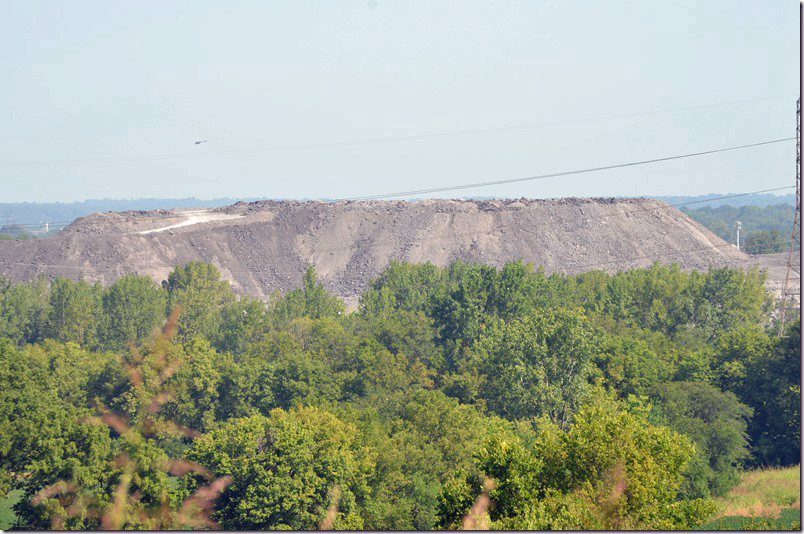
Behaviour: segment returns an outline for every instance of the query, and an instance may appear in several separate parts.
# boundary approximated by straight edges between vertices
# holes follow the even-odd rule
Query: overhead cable
[[[795,140],[795,137],[784,138],[728,147],[651,159],[618,164],[566,171],[533,176],[473,183],[416,190],[343,198],[334,201],[345,201],[370,200],[450,191],[529,181],[540,180],[557,177],[581,174],[642,165],[725,152]]]
[[[103,163],[121,161],[131,161],[181,159],[213,156],[219,154],[253,153],[269,150],[324,150],[355,146],[414,141],[471,134],[503,132],[543,127],[562,126],[592,122],[701,109],[727,105],[759,101],[784,99],[788,96],[756,97],[727,101],[613,115],[609,115],[551,122],[530,122],[493,127],[469,129],[462,129],[397,136],[392,136],[291,145],[267,145],[248,148],[218,149],[181,153],[165,154],[106,156],[99,157],[51,160],[0,161],[0,166],[25,166],[34,165]]]

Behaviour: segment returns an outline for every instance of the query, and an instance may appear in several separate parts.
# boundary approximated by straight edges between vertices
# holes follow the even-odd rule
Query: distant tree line
[[[692,529],[706,521],[715,509],[712,499],[733,487],[744,467],[798,464],[800,456],[800,324],[793,324],[779,340],[762,271],[721,269],[700,273],[662,265],[616,273],[550,274],[519,261],[499,268],[456,261],[442,269],[429,264],[391,263],[361,296],[359,310],[348,314],[341,300],[327,292],[310,266],[299,289],[272,295],[268,302],[236,295],[213,265],[195,262],[176,268],[160,286],[145,276],[125,275],[109,287],[61,278],[0,286],[0,498],[13,488],[24,492],[14,508],[18,529],[162,529],[219,527],[230,530],[315,529],[419,530],[479,526],[501,529]]]
[[[794,205],[780,203],[763,207],[747,206],[737,207],[729,205],[715,207],[692,208],[682,207],[682,211],[714,233],[726,241],[736,244],[736,230],[735,225],[736,221],[741,221],[740,242],[741,250],[751,254],[765,254],[783,252],[789,250],[795,209]]]
[[[717,208],[723,206],[731,206],[735,207],[754,206],[760,208],[780,204],[784,204],[795,206],[796,201],[796,197],[795,193],[790,193],[783,195],[777,195],[768,193],[762,194],[747,194],[736,196],[731,194],[715,193],[711,194],[692,196],[657,196],[656,199],[671,204],[700,203],[712,208]]]

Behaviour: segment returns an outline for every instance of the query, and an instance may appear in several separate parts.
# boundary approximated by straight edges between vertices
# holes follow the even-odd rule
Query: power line
[[[672,208],[689,205],[716,201],[753,195],[780,191],[795,188],[795,186],[785,186],[781,187],[727,195],[701,200],[670,204],[663,206],[649,207],[623,212],[628,214]],[[45,223],[11,223],[4,226],[10,229],[21,229],[26,231],[30,228],[41,229]],[[72,223],[74,221],[68,221],[48,222],[51,231],[55,232]],[[609,214],[586,217],[589,219],[600,218],[610,216]],[[642,197],[646,199],[652,197]],[[622,197],[626,199],[631,197]]]
[[[343,198],[335,200],[335,202],[344,201],[371,200],[458,190],[529,181],[540,180],[557,177],[581,174],[642,165],[693,157],[766,145],[793,140],[796,137],[790,137],[741,145],[652,159],[619,164],[545,174],[533,176],[473,183],[416,190]]]
[[[676,207],[722,200],[785,190],[795,188],[795,186],[784,186],[773,188],[753,191],[749,192],[726,195],[707,199],[671,204],[649,208],[644,208],[637,210],[633,210],[625,213],[636,213],[644,211],[649,211],[665,209],[672,207]],[[11,228],[41,228],[46,222],[42,223],[11,223],[4,226]],[[52,227],[63,227],[75,221],[67,221],[47,222]],[[589,216],[590,219],[608,216],[608,215]],[[632,197],[622,197],[626,199]],[[652,198],[650,197],[641,197],[644,198]]]
[[[768,97],[757,97],[655,110],[551,122],[511,124],[495,127],[453,130],[398,136],[392,136],[328,142],[291,145],[268,145],[249,148],[208,150],[183,153],[165,154],[109,156],[103,157],[50,160],[0,161],[0,166],[20,166],[79,163],[95,163],[196,158],[213,156],[219,154],[253,153],[268,150],[323,150],[354,146],[414,141],[471,134],[490,133],[521,130],[541,127],[560,126],[660,114],[703,109],[727,105],[787,98],[787,96],[772,96]]]
[[[619,211],[584,217],[588,220],[609,217],[613,215],[628,215],[674,208],[681,206],[701,203],[765,193],[793,188],[796,186],[784,186],[775,188],[759,190],[748,192],[726,195],[703,200],[649,207],[627,211]],[[349,247],[337,247],[320,251],[324,252],[332,252],[344,250]],[[23,227],[27,226],[36,227],[41,227],[41,225],[35,224],[16,224],[10,226],[19,227]],[[376,242],[372,244],[376,246],[388,244],[391,243],[378,243]],[[14,265],[24,265],[35,266],[32,264],[28,264],[18,263]],[[67,268],[74,268],[74,266],[61,266]],[[49,223],[53,226],[62,223]],[[7,265],[9,263],[2,263]],[[51,267],[58,267],[54,265]]]
[[[623,212],[623,214],[630,214],[661,210],[694,204],[709,202],[752,195],[784,190],[795,188],[795,186],[784,186],[775,188],[754,191],[745,193],[733,194],[703,200],[693,201],[642,208]],[[602,214],[585,217],[589,220],[608,217],[612,214]]]
[[[48,224],[51,230],[55,227],[63,227],[71,224],[74,220],[70,221],[57,221],[55,222],[47,221],[39,223],[14,223],[0,224],[0,228],[4,227],[13,229],[16,228],[42,228],[46,224]]]
[[[752,195],[778,191],[795,188],[795,186],[784,186],[775,188],[755,191],[751,192],[727,195],[719,197],[702,200],[684,202],[680,203],[670,204],[670,206],[675,207],[688,205],[709,202],[740,197]]]
[[[792,294],[788,295],[788,285],[791,271],[794,271],[794,264],[793,255],[797,241],[800,249],[801,233],[801,192],[800,188],[801,174],[801,99],[799,98],[796,103],[796,207],[795,214],[791,236],[787,266],[787,275],[784,283],[782,297],[783,303],[780,315],[780,319],[779,338],[784,337],[785,317],[785,313],[787,306],[784,305],[789,298],[795,303]],[[799,254],[799,270],[800,268],[800,252]],[[804,12],[804,5],[802,5],[802,12]]]

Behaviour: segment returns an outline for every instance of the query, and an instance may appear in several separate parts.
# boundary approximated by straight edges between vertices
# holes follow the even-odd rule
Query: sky
[[[3,202],[67,202],[104,198],[347,198],[522,178],[642,161],[794,137],[796,100],[800,91],[799,1],[793,0],[633,0],[458,0],[214,0],[72,0],[0,0],[0,102],[0,180]],[[747,192],[795,184],[795,141],[786,141],[744,149],[623,168],[422,195],[451,198],[474,196],[528,198],[688,195]]]

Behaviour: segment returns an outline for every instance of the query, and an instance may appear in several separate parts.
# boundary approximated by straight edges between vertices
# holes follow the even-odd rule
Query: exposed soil
[[[762,268],[766,270],[768,279],[766,285],[767,289],[778,299],[782,296],[784,287],[785,279],[788,275],[788,270],[787,265],[789,260],[792,267],[789,274],[787,293],[787,298],[792,300],[791,306],[800,307],[801,298],[800,289],[800,278],[801,256],[799,251],[794,252],[791,257],[789,251],[784,253],[768,254],[753,257],[760,263]]]
[[[147,274],[160,283],[175,267],[197,259],[215,264],[237,293],[264,298],[277,288],[283,291],[299,287],[305,267],[312,263],[327,288],[353,305],[372,277],[376,277],[392,259],[443,266],[456,258],[500,267],[507,261],[522,259],[551,272],[577,273],[599,268],[610,272],[649,265],[655,261],[677,264],[684,270],[705,270],[715,267],[748,267],[761,261],[743,254],[676,209],[653,199],[604,199],[509,200],[471,201],[456,200],[337,202],[260,201],[207,210],[189,209],[97,213],[77,220],[54,237],[28,241],[0,241],[0,272],[12,281],[29,281],[37,272],[110,284],[127,272]]]

